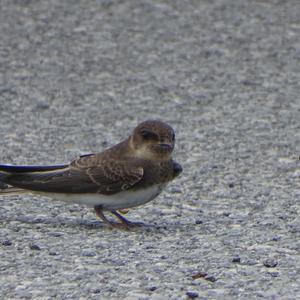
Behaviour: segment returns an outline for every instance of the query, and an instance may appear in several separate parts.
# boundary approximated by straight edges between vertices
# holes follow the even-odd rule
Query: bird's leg
[[[125,217],[121,216],[118,212],[114,211],[111,211],[111,213],[117,217],[117,218],[122,222],[118,224],[125,226],[124,227],[126,228],[138,226],[144,226],[144,224],[140,222],[132,222],[128,221]]]
[[[133,223],[132,223],[125,218],[126,217],[121,216],[118,212],[114,211],[111,211],[111,213],[117,217],[121,222],[122,225],[123,223],[124,227],[127,227],[128,229],[128,227],[133,225]]]
[[[117,213],[113,211],[112,213],[117,216],[121,223],[114,223],[108,219],[107,219],[103,213],[102,208],[101,206],[95,206],[94,209],[98,217],[105,223],[111,227],[116,227],[128,229],[130,225],[129,224],[131,223]]]
[[[98,217],[105,223],[110,226],[114,226],[114,224],[106,218],[102,211],[102,208],[99,206],[95,206],[94,209]]]

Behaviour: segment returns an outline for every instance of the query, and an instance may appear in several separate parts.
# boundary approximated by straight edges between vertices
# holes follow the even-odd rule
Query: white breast
[[[119,193],[111,195],[106,195],[93,193],[79,194],[50,193],[40,192],[36,193],[53,199],[69,203],[73,203],[85,205],[90,207],[94,207],[100,205],[107,210],[116,210],[133,207],[144,204],[150,201],[160,194],[166,184],[158,184],[147,188],[139,190],[133,190],[123,191]]]

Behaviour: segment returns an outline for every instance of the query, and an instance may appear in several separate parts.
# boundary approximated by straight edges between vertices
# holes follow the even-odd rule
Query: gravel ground
[[[246,1],[242,0],[188,1],[179,0],[173,1],[107,1],[40,1],[2,0],[0,14],[0,139],[1,163],[22,164],[47,164],[67,162],[84,153],[100,151],[126,137],[138,122],[151,118],[160,118],[173,126],[177,133],[176,158],[184,167],[181,177],[169,185],[164,193],[153,202],[130,211],[127,217],[131,220],[144,221],[145,226],[131,231],[111,230],[98,221],[91,209],[75,205],[70,206],[44,198],[29,196],[11,196],[0,199],[0,291],[1,299],[254,299],[300,299],[300,222],[299,218],[300,178],[299,154],[300,132],[300,44],[300,1]]]

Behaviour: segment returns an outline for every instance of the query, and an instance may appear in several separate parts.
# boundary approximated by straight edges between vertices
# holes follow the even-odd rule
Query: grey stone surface
[[[131,231],[110,230],[98,221],[91,210],[76,205],[70,206],[35,196],[12,196],[0,199],[0,299],[186,299],[188,291],[197,293],[199,299],[300,299],[300,223],[299,219],[300,177],[299,156],[300,134],[300,50],[299,1],[245,1],[241,0],[199,1],[138,1],[58,1],[2,0],[0,12],[0,163],[29,164],[47,164],[67,162],[80,154],[102,150],[124,138],[138,122],[151,118],[160,118],[170,123],[177,131],[176,159],[183,164],[184,172],[180,178],[168,186],[165,192],[153,202],[128,212],[128,219],[143,221],[146,225]],[[202,271],[215,281],[204,278],[193,279],[193,275]]]

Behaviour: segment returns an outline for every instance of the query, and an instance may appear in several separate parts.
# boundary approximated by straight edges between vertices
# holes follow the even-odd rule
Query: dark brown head
[[[161,121],[155,120],[149,120],[139,124],[134,130],[130,138],[130,143],[135,155],[141,158],[147,159],[151,159],[166,160],[170,159],[175,143],[175,134],[173,129],[167,124]]]

